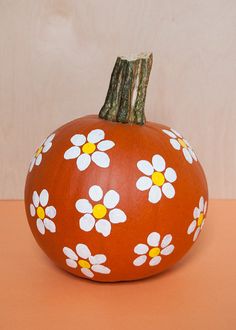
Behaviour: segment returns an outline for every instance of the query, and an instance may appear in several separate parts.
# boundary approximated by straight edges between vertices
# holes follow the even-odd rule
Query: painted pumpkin
[[[199,236],[205,221],[208,195],[206,179],[202,168],[192,148],[182,135],[172,128],[157,123],[145,122],[144,107],[147,85],[152,63],[152,54],[147,54],[131,59],[119,57],[114,67],[105,103],[98,116],[92,115],[77,119],[63,126],[50,135],[37,150],[31,162],[25,188],[25,204],[29,225],[38,244],[56,264],[74,275],[98,281],[108,282],[141,279],[158,273],[175,264],[190,248]]]

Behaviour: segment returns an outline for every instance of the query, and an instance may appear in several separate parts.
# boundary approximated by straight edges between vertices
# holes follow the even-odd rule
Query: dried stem
[[[99,117],[107,120],[125,123],[132,123],[142,125],[145,123],[145,117],[144,110],[146,94],[153,58],[151,53],[147,54],[142,54],[134,58],[129,59],[124,57],[118,57],[115,64],[112,74],[105,102],[99,114]]]

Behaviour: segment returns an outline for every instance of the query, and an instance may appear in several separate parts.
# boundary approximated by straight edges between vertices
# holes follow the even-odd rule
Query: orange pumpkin
[[[29,225],[38,244],[57,265],[77,276],[106,282],[141,279],[159,273],[176,263],[190,248],[198,236],[205,222],[208,195],[206,179],[202,168],[192,148],[182,135],[173,129],[157,123],[145,122],[144,109],[146,90],[152,63],[152,54],[147,54],[131,59],[118,57],[112,75],[106,101],[98,116],[92,115],[77,119],[56,130],[37,150],[31,162],[25,188],[25,204]]]

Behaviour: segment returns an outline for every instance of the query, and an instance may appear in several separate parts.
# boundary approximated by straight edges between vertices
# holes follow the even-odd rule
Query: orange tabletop
[[[236,268],[235,264],[236,252],[236,200],[210,200],[208,216],[205,227],[197,242],[190,252],[174,267],[164,273],[148,279],[140,281],[111,284],[97,283],[75,277],[57,268],[44,254],[36,244],[28,226],[22,201],[0,201],[1,220],[0,261],[0,293],[1,297],[0,316],[0,329],[30,329],[35,330],[52,329],[79,329],[83,330],[92,329],[140,329],[144,330],[155,329],[228,329],[236,329],[236,284]]]

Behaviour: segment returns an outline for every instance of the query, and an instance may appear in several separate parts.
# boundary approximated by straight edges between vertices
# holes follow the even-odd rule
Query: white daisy
[[[182,137],[182,135],[175,130],[173,129],[168,130],[164,129],[162,131],[170,137],[170,142],[174,149],[178,150],[182,150],[184,156],[188,163],[192,164],[194,159],[196,162],[197,160],[197,159],[196,155],[193,150],[188,141]]]
[[[169,200],[175,196],[175,191],[174,186],[171,184],[176,181],[177,175],[174,169],[170,167],[166,167],[166,163],[163,157],[157,154],[152,157],[152,163],[146,160],[141,160],[137,162],[137,166],[140,171],[146,175],[139,178],[136,183],[136,187],[141,191],[149,190],[149,194],[148,199],[151,203],[158,203],[162,196],[162,192]]]
[[[103,130],[99,129],[94,129],[87,135],[87,139],[83,134],[75,134],[71,139],[71,143],[74,145],[68,149],[64,154],[64,158],[68,160],[69,159],[77,159],[76,163],[79,170],[82,171],[86,170],[92,161],[98,166],[104,168],[109,167],[110,159],[108,155],[104,152],[114,147],[115,143],[109,140],[104,140],[105,134]]]
[[[106,237],[110,235],[111,229],[111,224],[116,224],[125,222],[127,218],[125,213],[119,208],[115,208],[120,201],[120,197],[118,193],[114,190],[110,190],[104,195],[103,191],[101,187],[94,184],[89,190],[89,195],[92,201],[97,202],[93,205],[86,199],[79,199],[75,204],[77,211],[84,214],[80,219],[79,223],[81,229],[87,232],[91,231],[95,227],[96,231]],[[102,200],[103,197],[103,201],[99,203],[98,202]],[[106,219],[108,216],[109,220]]]
[[[193,217],[194,219],[190,224],[187,230],[187,232],[190,236],[194,231],[193,240],[194,241],[198,238],[199,234],[203,227],[205,222],[205,217],[207,209],[207,201],[204,202],[204,200],[203,196],[201,196],[199,202],[199,207],[195,207],[193,213]]]
[[[45,229],[49,230],[50,232],[55,233],[56,231],[56,226],[54,222],[51,219],[55,218],[56,214],[56,210],[54,206],[47,206],[49,199],[49,195],[47,190],[43,189],[39,195],[35,190],[33,193],[32,200],[34,202],[30,204],[30,213],[32,217],[36,217],[37,218],[36,222],[37,228],[42,235],[46,234],[45,233]]]
[[[56,134],[52,134],[46,139],[44,141],[41,146],[37,149],[32,159],[30,164],[29,171],[31,172],[34,166],[34,165],[39,166],[41,162],[43,157],[42,154],[45,153],[51,148],[52,144],[52,140],[54,139],[55,135]]]
[[[171,254],[172,253],[174,249],[174,245],[170,244],[172,240],[172,235],[170,234],[165,235],[161,242],[160,238],[160,234],[156,232],[153,232],[148,235],[147,240],[147,244],[145,244],[141,243],[135,246],[134,251],[137,255],[140,255],[132,262],[136,266],[140,266],[142,265],[148,260],[150,266],[155,266],[159,264],[161,262],[162,256],[166,256]]]
[[[67,247],[63,247],[63,252],[66,256],[67,257],[66,262],[67,265],[72,268],[76,268],[79,266],[82,273],[86,276],[90,278],[94,277],[94,273],[92,272],[103,274],[110,274],[111,270],[107,267],[101,264],[103,264],[107,260],[105,255],[103,254],[97,254],[93,256],[92,256],[90,251],[88,247],[84,244],[77,244],[76,247],[76,252],[75,252],[71,249]]]

